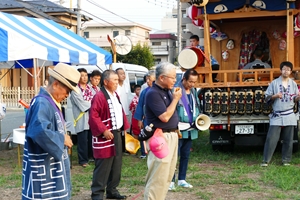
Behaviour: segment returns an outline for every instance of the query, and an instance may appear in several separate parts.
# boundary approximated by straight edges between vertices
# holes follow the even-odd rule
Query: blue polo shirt
[[[171,90],[167,89],[164,89],[154,83],[153,82],[153,86],[147,91],[145,98],[145,115],[148,125],[152,123],[156,128],[169,129],[174,129],[178,127],[179,120],[176,110],[174,113],[167,123],[162,122],[158,117],[159,116],[165,112],[166,112],[167,108],[171,103],[173,99],[172,95]]]

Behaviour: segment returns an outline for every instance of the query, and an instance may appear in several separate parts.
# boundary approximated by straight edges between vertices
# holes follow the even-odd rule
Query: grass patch
[[[207,132],[202,132],[198,140],[193,141],[193,152],[191,152],[187,174],[187,181],[195,187],[191,189],[178,188],[172,195],[184,195],[181,197],[192,199],[270,199],[300,199],[300,174],[298,173],[300,160],[299,152],[293,154],[292,165],[285,167],[281,166],[281,153],[276,151],[268,168],[261,168],[259,165],[262,159],[262,148],[254,148],[236,147],[233,152],[214,152],[211,146],[208,142],[209,136]],[[126,194],[138,194],[144,189],[147,170],[147,160],[134,155],[123,156],[122,175],[121,182],[119,188]],[[1,190],[15,188],[19,193],[21,186],[22,169],[17,166],[17,160],[16,149],[3,152],[0,158],[0,169],[2,172],[0,176],[0,186]],[[84,192],[89,194],[91,185],[94,165],[92,164],[86,168],[83,168],[78,165],[76,146],[73,149],[72,161],[73,169],[71,170],[72,178],[73,198]]]

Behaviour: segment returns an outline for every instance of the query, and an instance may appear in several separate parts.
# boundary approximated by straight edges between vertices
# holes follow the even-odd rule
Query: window
[[[161,58],[155,58],[154,62],[156,63],[154,64],[159,64],[161,62]]]
[[[152,46],[161,46],[161,42],[152,42]]]
[[[119,31],[113,31],[113,37],[115,37],[119,35]]]
[[[144,82],[144,75],[146,74],[132,73],[128,73],[130,84],[131,93],[134,93],[134,89],[133,91],[135,85],[142,85]]]
[[[131,30],[125,30],[125,34],[126,36],[130,36],[131,34]]]
[[[149,32],[147,30],[145,33],[145,38],[148,39],[149,39]]]
[[[83,37],[85,38],[89,38],[89,32],[84,32]]]

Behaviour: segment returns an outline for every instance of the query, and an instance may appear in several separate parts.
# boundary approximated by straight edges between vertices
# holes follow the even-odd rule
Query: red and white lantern
[[[191,20],[195,20],[197,16],[201,15],[202,13],[201,14],[201,9],[193,5],[189,7],[188,10],[188,16]]]

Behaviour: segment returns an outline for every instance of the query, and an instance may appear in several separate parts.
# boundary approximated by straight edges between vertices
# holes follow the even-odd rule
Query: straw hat
[[[80,93],[78,87],[76,87],[80,78],[80,73],[74,68],[69,65],[62,63],[58,63],[53,69],[49,68],[48,67],[48,72],[50,76],[51,76],[75,92]]]

